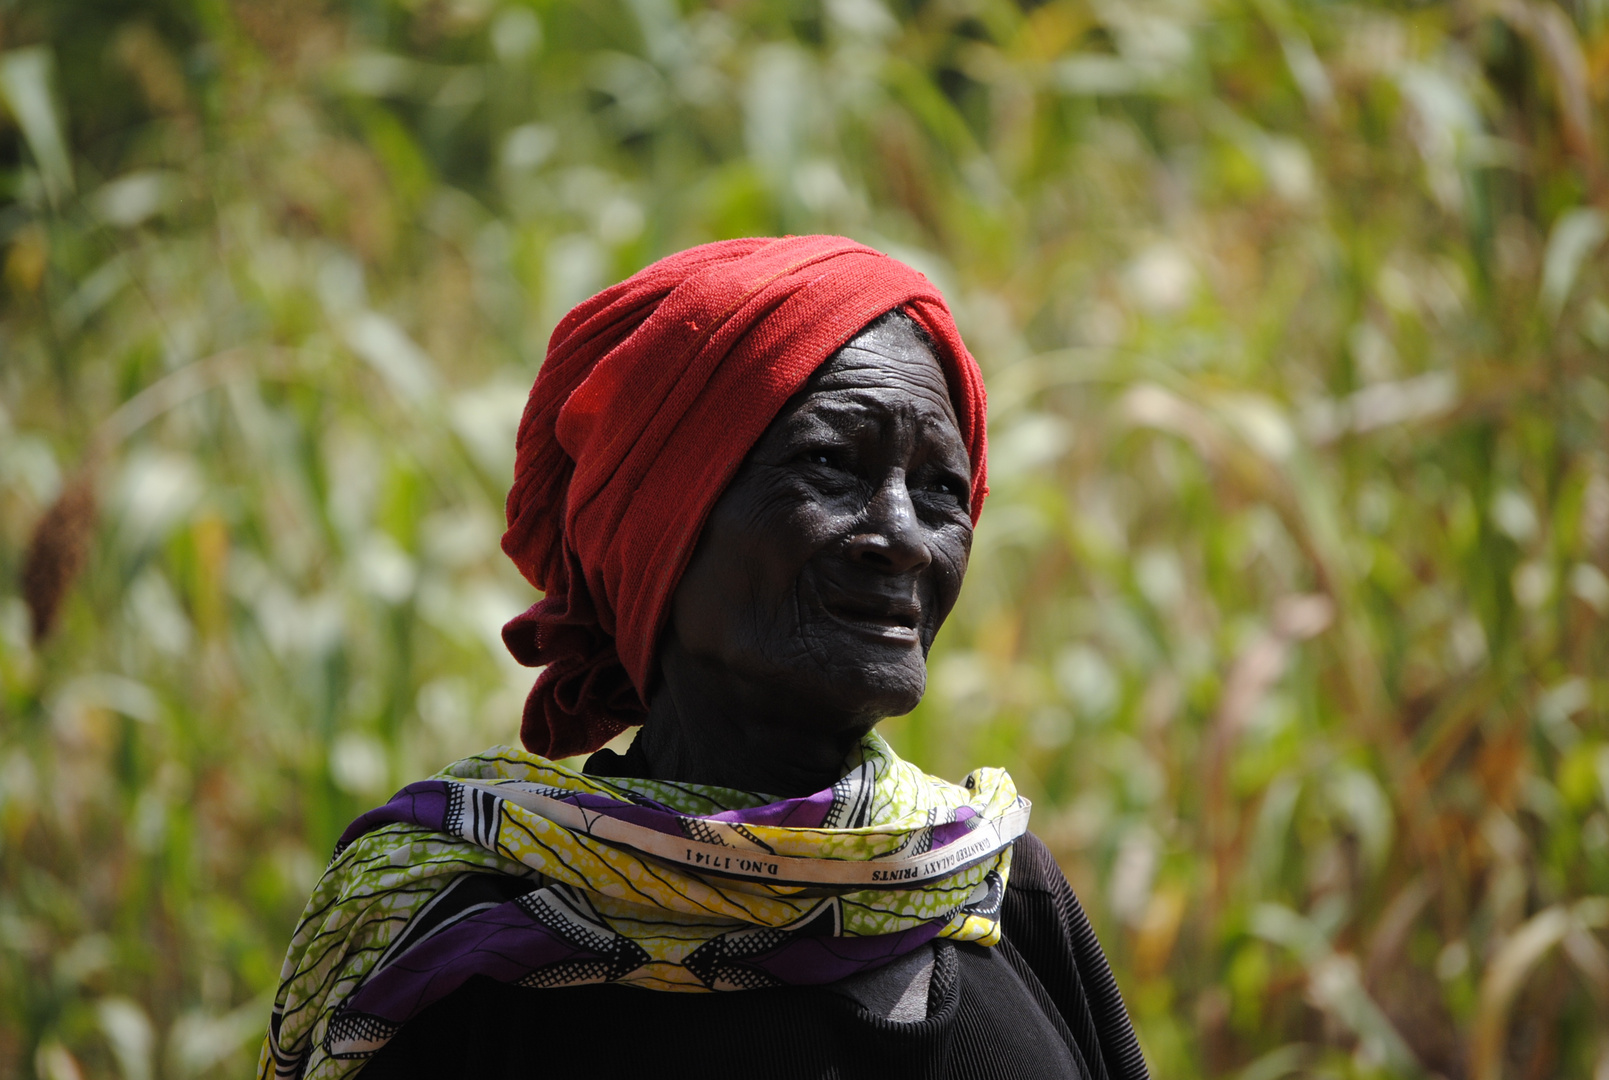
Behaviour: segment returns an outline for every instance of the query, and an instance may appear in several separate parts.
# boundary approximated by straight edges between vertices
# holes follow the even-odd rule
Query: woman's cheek
[[[946,616],[958,598],[968,565],[973,531],[952,529],[943,532],[933,546],[940,619]]]

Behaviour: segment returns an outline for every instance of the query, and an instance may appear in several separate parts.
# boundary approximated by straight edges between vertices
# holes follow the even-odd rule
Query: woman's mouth
[[[887,644],[911,645],[919,643],[920,608],[917,604],[906,602],[885,602],[870,600],[840,600],[826,605],[826,610],[833,618],[860,633]]]

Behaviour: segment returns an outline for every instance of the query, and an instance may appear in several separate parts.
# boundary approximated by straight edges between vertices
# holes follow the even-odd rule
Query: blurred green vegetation
[[[0,1076],[238,1076],[252,1067],[289,931],[340,827],[402,783],[515,733],[530,675],[507,658],[497,630],[533,598],[496,548],[517,418],[552,325],[569,305],[670,250],[735,235],[842,231],[906,259],[944,287],[991,383],[993,488],[964,598],[934,653],[929,700],[885,729],[909,757],[946,776],[986,762],[1010,767],[1112,952],[1155,1074],[1164,1077],[1609,1078],[1609,2],[1502,0],[1394,4],[1305,0],[621,0],[4,0],[0,24]],[[25,594],[55,625],[36,642]]]

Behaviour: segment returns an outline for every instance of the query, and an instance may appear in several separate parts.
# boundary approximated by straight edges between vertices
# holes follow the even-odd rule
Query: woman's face
[[[925,690],[927,650],[958,596],[971,546],[969,462],[941,367],[907,322],[897,319],[863,332],[823,365],[767,429],[715,506],[673,600],[670,624],[681,651],[703,668],[731,679],[746,699],[771,694],[778,714],[818,718],[824,729],[865,726],[914,708]]]

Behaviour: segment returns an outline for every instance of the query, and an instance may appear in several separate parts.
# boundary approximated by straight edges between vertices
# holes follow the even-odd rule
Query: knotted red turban
[[[931,334],[946,376],[972,467],[972,516],[975,524],[985,491],[985,397],[981,376],[939,292],[925,277],[891,257],[839,236],[720,241],[671,255],[577,306],[558,325],[522,416],[503,549],[545,598],[503,627],[504,641],[519,663],[546,666],[526,701],[521,736],[528,749],[551,758],[592,751],[644,717],[657,640],[676,587],[712,507],[767,426],[816,368],[877,317],[900,307]]]

